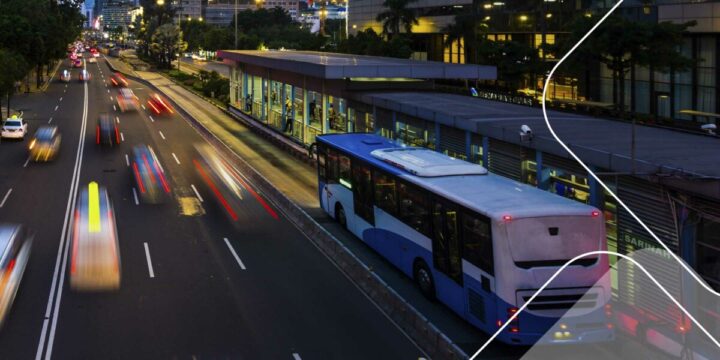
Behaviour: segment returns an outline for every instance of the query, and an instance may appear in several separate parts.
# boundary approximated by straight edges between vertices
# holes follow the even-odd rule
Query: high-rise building
[[[205,10],[205,20],[208,24],[217,25],[229,25],[232,21],[237,5],[237,11],[243,11],[249,9],[255,9],[255,0],[208,0]]]
[[[176,15],[175,22],[181,21],[192,20],[198,20],[203,18],[203,0],[173,0],[172,3],[176,11]]]
[[[300,6],[300,0],[264,0],[260,1],[252,0],[238,0],[236,5],[236,0],[208,0],[204,7],[204,19],[208,24],[221,25],[227,25],[232,22],[237,5],[237,11],[252,10],[262,7],[267,9],[279,7],[285,10],[295,19],[297,18]]]
[[[116,29],[119,27],[126,31],[128,26],[131,22],[132,18],[131,15],[131,11],[135,6],[135,0],[104,0],[102,6],[102,23],[105,29],[112,30]]]

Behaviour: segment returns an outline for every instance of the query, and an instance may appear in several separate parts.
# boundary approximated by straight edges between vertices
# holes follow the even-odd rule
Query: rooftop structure
[[[305,51],[221,50],[218,55],[224,59],[233,62],[258,66],[275,70],[281,70],[303,75],[326,79],[365,78],[400,78],[423,79],[459,79],[492,80],[496,78],[498,72],[494,66],[450,64],[445,63],[392,58]]]

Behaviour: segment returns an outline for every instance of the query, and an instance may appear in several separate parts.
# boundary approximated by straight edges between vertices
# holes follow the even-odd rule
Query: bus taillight
[[[519,333],[520,330],[519,325],[519,314],[517,314],[518,310],[520,310],[516,307],[509,307],[507,311],[508,315],[508,321],[510,322],[509,327],[509,331],[512,333]],[[514,318],[512,317],[515,316]]]
[[[503,215],[503,218],[502,216],[503,221],[508,222],[512,220],[512,216],[510,215]]]
[[[613,314],[612,305],[610,304],[606,304],[604,308],[605,309],[605,313],[606,317],[611,318]]]
[[[592,217],[596,217],[600,215],[600,212],[598,211],[592,211],[592,214],[591,212]]]

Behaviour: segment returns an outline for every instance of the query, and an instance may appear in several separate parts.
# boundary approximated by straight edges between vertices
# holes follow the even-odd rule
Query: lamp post
[[[238,18],[238,0],[235,0],[234,20],[235,29],[234,34],[234,49],[237,49],[238,45],[237,43],[238,37],[238,22],[237,24]]]
[[[163,11],[160,11],[158,21],[158,25],[162,25],[162,19]],[[159,6],[164,6],[165,2],[164,0],[156,0],[156,5]]]

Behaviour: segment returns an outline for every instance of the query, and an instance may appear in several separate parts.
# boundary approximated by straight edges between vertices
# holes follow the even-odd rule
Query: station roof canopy
[[[263,50],[220,50],[217,55],[226,60],[295,73],[325,79],[366,78],[399,78],[422,79],[454,79],[495,80],[497,76],[497,70],[495,66],[459,64],[381,57],[307,51]]]
[[[431,92],[370,92],[355,95],[355,100],[392,110],[411,116],[484,135],[497,139],[569,158],[571,157],[553,137],[544,119],[541,108],[525,106],[459,95]],[[717,160],[720,153],[720,141],[717,137],[658,127],[637,125],[636,130],[635,175],[655,177],[659,182],[683,184],[687,187],[687,180],[701,180],[691,189],[709,196],[720,199],[720,168]],[[631,158],[631,123],[555,111],[548,111],[548,119],[556,134],[588,165],[607,171],[630,175],[633,169]],[[529,125],[534,135],[532,141],[521,141],[519,128],[523,125]]]

